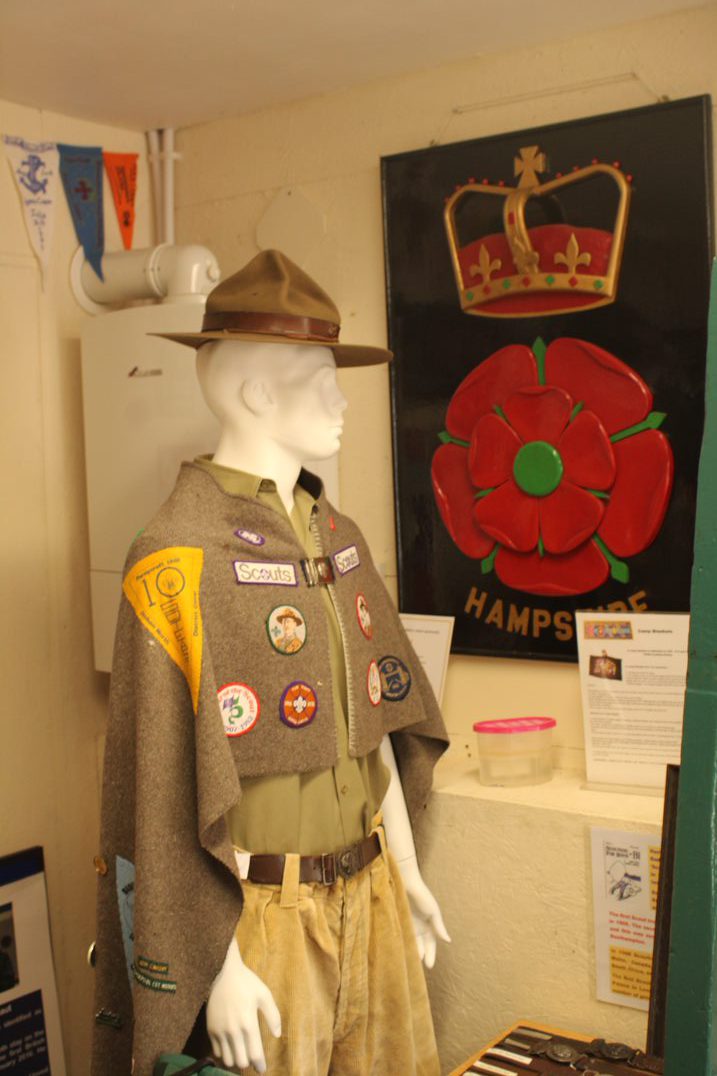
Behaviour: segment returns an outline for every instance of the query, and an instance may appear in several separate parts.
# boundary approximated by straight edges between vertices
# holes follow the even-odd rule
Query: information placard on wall
[[[9,1076],[66,1076],[59,1011],[50,938],[43,854],[39,846],[0,858],[0,1073]]]
[[[617,831],[594,827],[591,831],[596,954],[597,999],[646,1011],[649,1005],[660,861],[660,835],[656,834]]]
[[[587,777],[589,782],[664,789],[666,764],[679,764],[688,654],[689,614],[615,613],[577,612],[576,617],[586,750]]]

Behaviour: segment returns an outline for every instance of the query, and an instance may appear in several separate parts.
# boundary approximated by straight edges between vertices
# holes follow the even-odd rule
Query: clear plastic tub
[[[555,719],[548,717],[520,717],[476,722],[473,727],[477,735],[480,770],[479,780],[482,784],[496,786],[537,785],[551,780],[553,772],[552,751],[552,730],[556,724]]]

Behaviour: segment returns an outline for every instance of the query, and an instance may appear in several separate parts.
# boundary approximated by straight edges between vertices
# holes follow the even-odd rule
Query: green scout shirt
[[[377,748],[364,758],[351,758],[348,753],[347,689],[343,640],[328,587],[320,587],[327,618],[339,758],[330,769],[268,777],[242,778],[242,798],[240,804],[227,815],[232,842],[238,848],[258,854],[294,853],[312,855],[338,850],[367,836],[374,816],[384,799],[390,778]],[[310,530],[310,521],[317,501],[298,483],[294,491],[294,508],[289,516],[273,481],[216,464],[208,457],[199,457],[194,462],[208,471],[228,494],[254,497],[288,519],[308,557],[322,555]],[[287,667],[292,655],[287,655]]]

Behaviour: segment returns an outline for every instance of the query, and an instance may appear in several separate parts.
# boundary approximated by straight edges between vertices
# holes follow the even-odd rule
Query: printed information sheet
[[[597,999],[648,1011],[649,1003],[660,863],[660,834],[616,831],[592,826],[591,834],[596,953]]]
[[[576,616],[579,661],[586,747],[587,778],[588,782],[664,788],[666,764],[679,763],[687,668],[689,614],[613,613],[578,612]]]
[[[447,616],[401,613],[400,618],[405,629],[427,675],[440,706],[442,702],[455,617]]]
[[[38,847],[0,858],[0,1075],[5,1076],[65,1076],[65,1069],[60,1021],[50,940],[42,848]]]

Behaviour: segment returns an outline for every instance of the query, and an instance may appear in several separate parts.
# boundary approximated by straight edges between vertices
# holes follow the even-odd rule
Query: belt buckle
[[[344,850],[336,856],[336,864],[338,872],[344,879],[348,879],[357,873],[359,866],[357,849],[353,846]]]
[[[337,874],[337,861],[334,853],[326,853],[321,855],[321,880],[324,885],[332,885],[336,882]],[[327,865],[331,867],[327,873]]]

